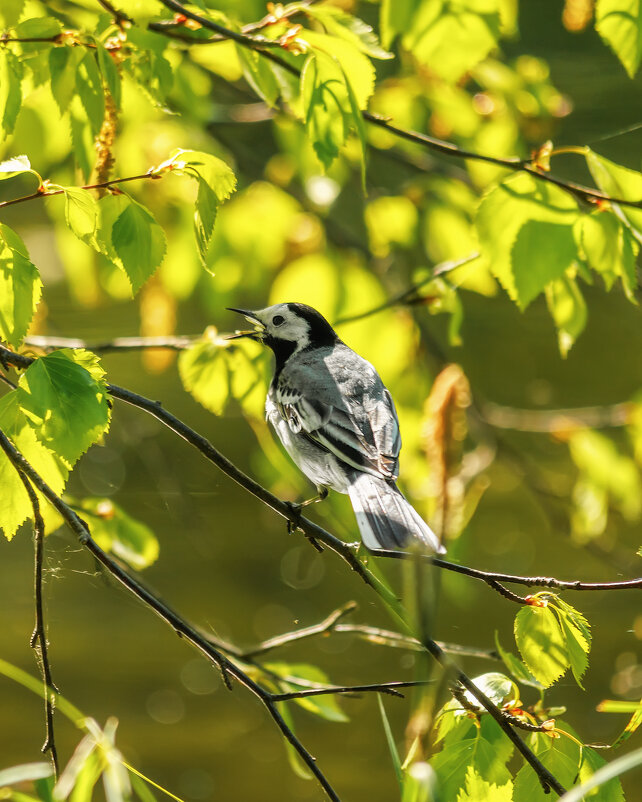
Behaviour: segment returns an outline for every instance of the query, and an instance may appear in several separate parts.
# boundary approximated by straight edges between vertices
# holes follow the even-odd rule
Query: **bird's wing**
[[[376,386],[377,393],[363,393],[363,385],[352,386],[350,391],[343,387],[328,390],[328,384],[314,386],[307,382],[295,383],[290,381],[281,383],[276,389],[277,408],[293,432],[303,434],[332,453],[350,466],[382,478],[395,479],[398,472],[398,456],[401,443],[396,413],[389,392],[382,386]],[[304,393],[300,388],[301,384],[310,390]]]

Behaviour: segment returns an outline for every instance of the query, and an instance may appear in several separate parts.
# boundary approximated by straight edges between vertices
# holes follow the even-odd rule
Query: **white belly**
[[[268,396],[266,404],[266,416],[289,455],[302,472],[307,476],[314,485],[327,487],[342,493],[347,494],[350,481],[344,465],[332,454],[314,443],[303,434],[293,433],[286,421],[282,418],[275,405]]]

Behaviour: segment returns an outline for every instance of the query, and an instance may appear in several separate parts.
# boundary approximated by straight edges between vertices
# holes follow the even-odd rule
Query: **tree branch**
[[[219,651],[185,619],[158,598],[136,578],[130,574],[115,560],[103,551],[93,539],[88,526],[44,481],[1,429],[0,431],[0,447],[18,471],[24,474],[55,508],[80,541],[107,570],[117,580],[130,592],[149,607],[162,619],[224,672],[233,677],[261,701],[282,733],[317,779],[327,795],[334,802],[341,802],[336,793],[317,765],[315,759],[307,750],[285,722],[277,707],[277,703],[271,694],[255,682],[234,663]]]
[[[48,352],[60,348],[70,348],[74,349],[81,348],[90,350],[95,353],[105,353],[115,351],[133,351],[151,349],[185,350],[202,339],[202,335],[187,335],[144,337],[119,337],[110,341],[90,342],[76,338],[41,336],[36,335],[25,338],[24,344]]]
[[[364,120],[373,125],[383,128],[393,135],[447,156],[459,159],[480,161],[496,165],[517,172],[525,172],[540,180],[553,184],[584,202],[593,204],[603,202],[636,208],[642,208],[642,200],[633,201],[609,196],[598,190],[571,181],[567,181],[541,169],[533,159],[521,159],[517,157],[502,158],[463,149],[451,143],[414,131],[400,128],[391,123],[388,118],[363,110],[361,113]],[[274,46],[274,40],[266,40],[230,30],[208,18],[194,12],[174,0],[159,0],[163,5],[173,11],[197,22],[202,26],[239,45],[256,51],[292,74],[299,76],[301,70],[265,48]],[[186,35],[180,38],[191,43],[199,41]],[[152,29],[159,30],[155,23],[150,23]]]
[[[54,726],[55,693],[57,689],[53,681],[51,666],[49,658],[43,599],[43,573],[45,528],[37,495],[31,483],[20,468],[14,464],[16,471],[22,482],[29,497],[33,512],[34,522],[33,526],[34,538],[34,579],[35,625],[30,641],[30,646],[36,650],[44,688],[43,692],[45,707],[45,740],[40,750],[44,753],[49,752],[56,780],[59,775],[59,767]]]
[[[385,683],[371,684],[348,686],[331,686],[324,688],[319,688],[309,689],[278,694],[274,694],[272,697],[274,701],[284,701],[315,696],[333,694],[350,694],[364,692],[379,692],[403,698],[403,694],[399,693],[397,689],[403,688],[424,686],[430,684],[430,681],[393,681]]]

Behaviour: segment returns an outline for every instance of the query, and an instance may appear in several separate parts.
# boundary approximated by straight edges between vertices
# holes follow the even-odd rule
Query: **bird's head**
[[[281,303],[260,310],[252,311],[233,308],[228,308],[245,316],[255,327],[250,330],[238,331],[227,339],[247,337],[263,343],[272,349],[278,357],[287,357],[306,348],[332,345],[338,341],[338,337],[326,319],[312,307],[298,303]]]

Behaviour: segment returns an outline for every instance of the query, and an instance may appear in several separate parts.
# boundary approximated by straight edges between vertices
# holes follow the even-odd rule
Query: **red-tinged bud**
[[[525,598],[525,603],[530,606],[537,607],[547,607],[549,602],[545,599],[542,599],[532,595],[527,595]]]
[[[176,25],[184,25],[187,20],[187,15],[176,13],[173,19],[173,23]]]
[[[113,505],[111,501],[107,500],[103,500],[97,504],[95,511],[96,515],[105,520],[110,520],[114,518],[115,514],[115,510]]]

